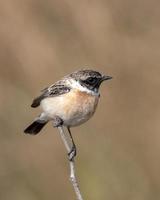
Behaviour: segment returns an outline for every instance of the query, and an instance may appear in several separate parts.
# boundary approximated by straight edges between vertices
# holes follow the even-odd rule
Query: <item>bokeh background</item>
[[[79,127],[72,129],[78,150],[78,155],[76,159],[76,168],[81,189],[85,200],[105,200],[109,199],[116,200],[156,200],[160,199],[160,77],[160,28],[159,24],[160,14],[160,2],[156,0],[136,0],[132,1],[124,0],[101,0],[97,1],[93,0],[80,1],[70,0],[7,0],[0,2],[0,200],[7,200],[63,200],[76,199],[68,179],[69,169],[65,150],[57,130],[52,128],[51,124],[47,125],[39,135],[35,136],[24,135],[23,130],[39,112],[39,109],[31,109],[30,105],[34,97],[38,95],[40,90],[56,81],[65,75],[75,70],[89,67],[107,74],[113,76],[113,80],[102,85],[100,102],[95,116],[87,123]]]

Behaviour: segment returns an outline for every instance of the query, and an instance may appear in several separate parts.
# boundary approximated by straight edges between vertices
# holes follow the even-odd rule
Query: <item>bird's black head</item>
[[[103,81],[108,80],[112,78],[111,76],[103,75],[100,73],[96,71],[90,70],[79,70],[81,71],[77,71],[72,74],[71,73],[72,78],[73,78],[80,83],[81,86],[86,87],[86,88],[95,92],[98,92],[99,87]]]

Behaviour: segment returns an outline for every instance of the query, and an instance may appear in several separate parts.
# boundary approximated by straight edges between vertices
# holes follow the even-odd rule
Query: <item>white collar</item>
[[[77,81],[73,79],[69,79],[71,80],[68,80],[68,82],[71,88],[80,90],[81,92],[85,92],[94,96],[99,96],[100,95],[99,92],[96,92],[87,88],[88,87],[83,86]]]

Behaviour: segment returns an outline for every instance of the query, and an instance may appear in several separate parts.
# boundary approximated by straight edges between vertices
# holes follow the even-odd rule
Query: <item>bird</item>
[[[100,95],[99,89],[102,82],[108,80],[112,79],[112,77],[101,73],[97,71],[89,69],[81,69],[83,70],[78,70],[70,74],[65,76],[61,79],[48,87],[44,88],[41,92],[40,96],[36,97],[32,102],[31,107],[36,108],[40,106],[42,111],[40,115],[34,119],[34,120],[26,129],[25,127],[24,133],[34,135],[38,134],[45,125],[50,121],[52,121],[54,127],[62,126],[67,127],[72,143],[72,147],[71,152],[68,154],[71,161],[76,155],[76,146],[73,139],[70,128],[75,126],[79,126],[87,121],[92,117],[96,110],[99,101]]]

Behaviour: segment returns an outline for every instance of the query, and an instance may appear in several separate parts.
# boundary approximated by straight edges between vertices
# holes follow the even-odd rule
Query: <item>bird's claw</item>
[[[75,156],[76,156],[76,152],[77,154],[76,150],[76,146],[74,145],[73,145],[70,152],[68,154],[69,161],[73,161]]]
[[[53,121],[53,125],[54,127],[58,127],[63,125],[63,121],[60,117],[56,116],[55,116]]]

